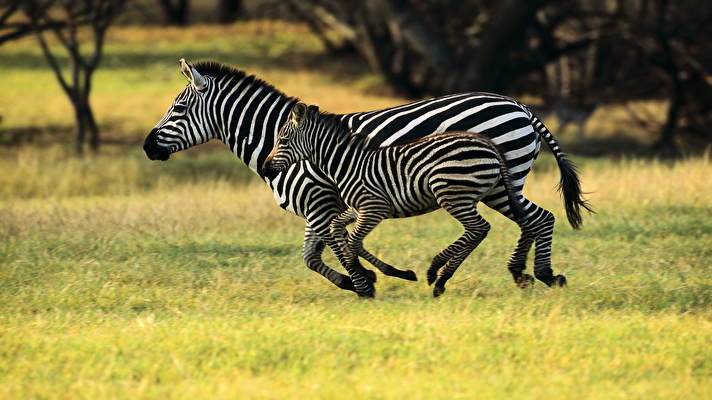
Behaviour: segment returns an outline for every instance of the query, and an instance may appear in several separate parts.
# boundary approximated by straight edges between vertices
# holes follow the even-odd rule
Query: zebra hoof
[[[359,298],[370,299],[376,298],[375,297],[375,288],[371,288],[373,289],[362,292],[357,292]]]
[[[446,290],[444,286],[440,286],[436,285],[433,289],[433,297],[436,298],[443,294],[445,291]]]
[[[403,275],[402,278],[406,280],[412,281],[416,281],[418,280],[417,276],[415,272],[411,270],[406,270]]]
[[[431,268],[427,272],[427,279],[428,285],[431,285],[436,281],[437,277],[437,270],[435,270]]]
[[[557,275],[554,280],[553,284],[550,286],[555,287],[563,287],[567,286],[567,280],[565,276],[563,275]]]
[[[535,281],[534,277],[528,274],[522,274],[522,275],[515,279],[515,283],[519,288],[524,289],[525,289],[534,285]]]
[[[376,283],[377,281],[377,276],[375,272],[371,270],[366,269],[365,268],[363,272],[367,280],[372,283]]]
[[[355,293],[355,287],[352,280],[348,277],[344,277],[335,285],[341,289],[345,290],[354,291]]]

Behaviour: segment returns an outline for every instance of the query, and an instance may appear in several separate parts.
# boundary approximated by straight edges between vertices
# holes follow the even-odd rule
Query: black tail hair
[[[534,128],[541,136],[547,144],[556,159],[561,175],[560,181],[557,188],[563,197],[567,218],[571,226],[575,229],[580,229],[582,224],[581,207],[591,213],[595,213],[587,200],[583,199],[578,170],[575,164],[568,159],[551,133],[537,117],[531,114],[531,122]]]

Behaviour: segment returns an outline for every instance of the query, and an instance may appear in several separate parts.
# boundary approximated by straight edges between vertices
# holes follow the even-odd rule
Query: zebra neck
[[[221,93],[215,104],[216,111],[219,116],[221,135],[221,139],[237,157],[262,178],[266,179],[262,171],[262,164],[272,149],[275,138],[282,124],[286,121],[292,106],[297,100],[285,95],[270,85],[251,76],[246,76],[239,79],[226,77],[222,82]]]
[[[318,135],[313,135],[314,141],[311,146],[314,150],[313,162],[336,182],[343,182],[355,171],[361,170],[363,164],[376,152],[368,150],[365,137],[361,135],[352,135],[349,131],[341,132],[334,132],[327,129]]]

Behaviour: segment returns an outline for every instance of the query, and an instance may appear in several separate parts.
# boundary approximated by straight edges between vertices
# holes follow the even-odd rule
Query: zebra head
[[[215,126],[209,119],[206,104],[210,94],[215,85],[211,77],[201,75],[197,70],[180,58],[181,71],[189,82],[185,89],[177,96],[164,116],[147,136],[143,147],[148,159],[166,161],[171,154],[208,141],[216,136],[211,126]]]
[[[310,153],[311,147],[308,138],[310,124],[307,115],[308,111],[312,114],[319,111],[317,106],[308,106],[302,102],[298,102],[293,106],[288,119],[284,123],[280,129],[273,148],[271,152],[267,157],[263,165],[263,170],[267,173],[272,174],[286,170],[291,165],[302,160],[306,160]]]

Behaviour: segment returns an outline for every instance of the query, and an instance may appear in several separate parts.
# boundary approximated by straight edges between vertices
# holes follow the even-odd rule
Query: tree
[[[329,50],[335,53],[344,48],[354,49],[395,91],[410,97],[468,91],[490,91],[504,93],[530,93],[550,102],[556,97],[578,108],[587,109],[594,105],[651,99],[666,100],[669,105],[662,124],[656,124],[657,116],[637,118],[652,133],[659,136],[655,149],[672,154],[680,134],[709,143],[712,139],[707,127],[712,123],[712,59],[709,49],[712,44],[712,26],[708,21],[712,11],[712,2],[700,0],[611,0],[603,2],[595,0],[337,0],[290,0],[294,18],[304,20]]]
[[[537,15],[549,7],[547,0],[505,0],[497,2],[483,0],[439,1],[386,0],[346,1],[320,0],[291,0],[291,4],[297,18],[304,19],[324,42],[327,48],[337,48],[325,32],[335,33],[352,46],[369,64],[373,70],[381,74],[397,92],[413,97],[467,90],[507,91],[520,77],[531,73],[559,56],[581,50],[591,43],[587,38],[546,43],[530,40],[537,36]],[[560,24],[562,18],[552,20],[552,24]]]
[[[163,10],[166,21],[168,24],[180,26],[185,26],[189,24],[188,15],[190,7],[190,4],[189,0],[158,0],[159,4]]]
[[[94,152],[98,152],[100,145],[100,132],[90,104],[90,95],[93,75],[101,60],[106,32],[125,4],[127,0],[23,0],[21,6],[44,54],[61,87],[69,99],[74,109],[75,123],[75,147],[78,154],[83,154],[87,133],[89,134],[89,147]],[[49,30],[67,53],[69,61],[68,73],[64,72],[58,58],[57,51],[50,46],[46,37]],[[89,50],[83,50],[79,34],[83,27],[92,38]]]
[[[26,36],[34,34],[35,29],[45,30],[64,26],[63,21],[58,21],[45,25],[40,25],[34,28],[30,23],[21,17],[23,0],[6,0],[0,2],[0,45],[13,40],[19,39]]]

